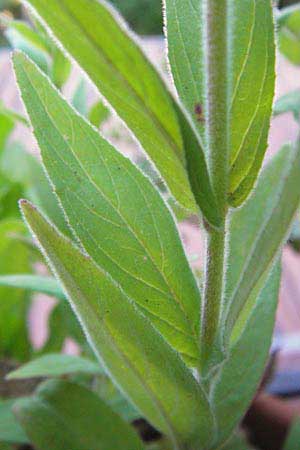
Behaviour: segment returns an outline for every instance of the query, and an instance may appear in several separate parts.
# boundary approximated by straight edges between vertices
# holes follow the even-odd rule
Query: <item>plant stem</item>
[[[206,93],[206,121],[209,167],[212,185],[223,221],[221,228],[217,230],[207,226],[208,237],[207,241],[206,274],[204,296],[204,305],[202,319],[202,334],[201,338],[202,354],[202,361],[204,365],[211,365],[206,360],[211,359],[219,329],[224,279],[225,229],[227,210],[228,163],[228,90],[227,67],[228,63],[227,28],[227,0],[206,0],[204,18],[206,25],[204,38],[206,59]]]

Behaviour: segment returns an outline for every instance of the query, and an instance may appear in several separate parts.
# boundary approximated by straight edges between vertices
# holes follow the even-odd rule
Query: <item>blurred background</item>
[[[17,0],[0,0],[0,187],[0,276],[14,273],[48,275],[41,256],[28,235],[19,215],[17,200],[21,197],[30,198],[46,212],[60,220],[60,213],[39,161],[38,149],[29,129],[11,68],[10,51],[15,48],[23,50],[45,71],[78,111],[86,117],[123,152],[136,161],[145,172],[153,178],[159,189],[164,190],[164,186],[152,171],[136,144],[120,121],[110,113],[76,66],[71,66],[65,56],[49,39],[46,32],[34,19],[24,12]],[[79,354],[93,358],[68,305],[54,295],[32,294],[30,290],[19,289],[16,281],[16,287],[0,286],[0,398],[8,398],[31,388],[29,384],[10,382],[4,382],[4,375],[13,368],[37,355],[63,351],[72,354]],[[290,237],[284,249],[282,285],[272,352],[273,358],[272,376],[268,380],[268,391],[292,402],[300,408],[300,216],[299,213]],[[300,8],[280,24],[278,40],[277,77],[275,112],[270,132],[268,155],[274,154],[284,143],[295,140],[299,132],[300,100]],[[168,79],[167,66],[164,55],[164,41],[162,35],[161,0],[111,0],[140,38],[146,52]],[[180,211],[175,211],[180,223],[180,231],[192,266],[197,277],[201,277],[201,257],[203,253],[201,234],[195,218],[185,218]],[[278,8],[283,8],[300,2],[291,0],[275,2]]]

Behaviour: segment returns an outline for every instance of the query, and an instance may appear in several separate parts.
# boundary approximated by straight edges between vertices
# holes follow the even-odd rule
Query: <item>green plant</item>
[[[161,0],[112,0],[112,4],[117,8],[126,19],[135,31],[140,34],[145,35],[149,34],[154,35],[162,34],[163,29],[162,22]]]
[[[61,297],[67,297],[79,320],[91,346],[109,376],[131,405],[163,435],[164,439],[155,444],[157,449],[195,450],[246,447],[233,433],[252,399],[266,364],[274,323],[280,277],[280,250],[287,237],[300,201],[300,144],[285,146],[260,173],[266,147],[273,100],[275,47],[273,15],[270,1],[209,0],[196,4],[178,0],[165,0],[169,61],[179,98],[175,98],[107,4],[93,0],[29,0],[29,5],[71,57],[75,59],[135,136],[163,179],[170,195],[189,215],[200,214],[207,243],[204,286],[198,286],[190,268],[178,234],[176,222],[162,195],[141,171],[121,154],[66,102],[48,78],[23,53],[16,53],[13,59],[17,79],[41,152],[43,163],[68,222],[62,227],[53,225],[29,201],[21,200],[22,213],[59,283],[39,278],[10,278],[10,282],[35,290],[61,290]],[[126,449],[130,450],[146,448],[129,424],[129,415],[118,416],[108,401],[81,380],[51,380],[41,385],[35,395],[14,403],[15,413],[29,440],[38,448],[47,450]],[[73,232],[72,238],[65,236],[65,227]]]

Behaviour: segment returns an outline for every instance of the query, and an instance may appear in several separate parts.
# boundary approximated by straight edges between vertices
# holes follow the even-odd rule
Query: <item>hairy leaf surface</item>
[[[275,69],[275,51],[272,10],[270,0],[246,0],[240,1],[230,0],[228,4],[229,12],[228,26],[229,40],[228,87],[229,105],[228,116],[229,140],[231,151],[231,168],[229,192],[229,200],[233,206],[239,206],[248,196],[256,180],[266,149],[274,91]],[[168,40],[168,50],[170,63],[175,84],[180,98],[189,112],[200,133],[204,138],[205,110],[205,99],[208,95],[207,81],[205,77],[205,31],[203,26],[206,22],[205,2],[201,0],[197,1],[165,0],[166,12],[166,28]]]
[[[254,395],[257,388],[267,361],[272,336],[279,293],[280,275],[279,265],[276,265],[268,279],[266,284],[260,293],[257,300],[255,309],[250,316],[243,334],[233,347],[229,356],[219,374],[219,380],[216,385],[213,394],[213,402],[215,406],[215,412],[219,428],[218,443],[224,442],[235,428],[248,407]]]
[[[174,101],[161,78],[145,56],[136,42],[130,38],[123,23],[114,11],[104,1],[90,0],[79,0],[75,3],[71,0],[52,0],[51,4],[46,0],[30,0],[30,4],[49,27],[71,56],[78,62],[121,118],[128,126],[138,139],[146,153],[150,156],[176,200],[185,208],[195,210],[195,204],[184,166],[184,148],[176,112],[174,108]],[[203,180],[208,180],[207,173],[202,173]]]
[[[138,304],[164,336],[188,359],[193,360],[198,359],[198,334],[200,303],[200,294],[183,250],[176,226],[172,216],[158,192],[144,175],[126,158],[107,142],[65,102],[40,71],[22,55],[16,55],[15,60],[15,67],[24,102],[28,110],[41,151],[43,162],[70,223],[83,246],[99,265],[107,271]]]
[[[229,333],[239,314],[244,306],[252,291],[264,275],[268,273],[273,264],[280,247],[284,242],[288,234],[289,229],[300,202],[300,146],[298,142],[293,148],[286,146],[274,157],[262,173],[256,190],[244,207],[232,214],[229,232],[229,249],[226,293],[227,303],[227,329]]]
[[[120,288],[109,276],[100,270],[90,258],[82,253],[68,240],[56,231],[40,214],[33,206],[23,200],[22,205],[23,213],[33,233],[38,239],[42,249],[52,268],[60,280],[93,348],[113,379],[151,423],[171,437],[180,448],[181,441],[205,444],[211,439],[212,419],[209,405],[201,387],[173,349],[168,345],[145,317],[139,312]]]

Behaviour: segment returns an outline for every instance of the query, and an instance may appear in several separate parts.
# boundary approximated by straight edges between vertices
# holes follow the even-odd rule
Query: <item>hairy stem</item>
[[[208,237],[207,241],[206,272],[204,300],[204,307],[202,313],[202,333],[201,340],[203,366],[210,365],[207,361],[214,352],[220,321],[224,277],[225,231],[225,226],[227,210],[228,162],[228,89],[227,68],[228,60],[227,37],[227,0],[206,0],[204,6],[205,34],[204,38],[206,59],[206,93],[206,121],[209,167],[212,185],[223,221],[222,226],[217,230],[207,226]]]

